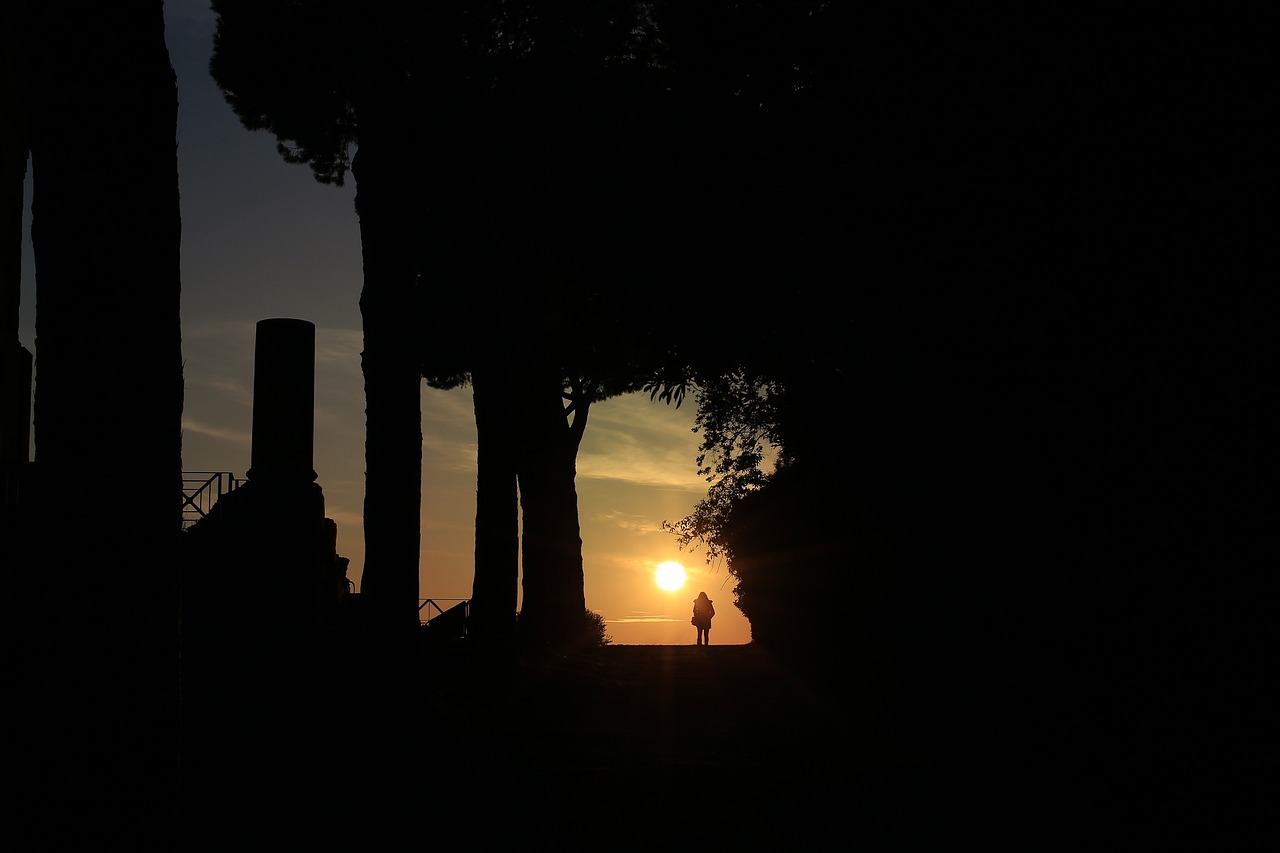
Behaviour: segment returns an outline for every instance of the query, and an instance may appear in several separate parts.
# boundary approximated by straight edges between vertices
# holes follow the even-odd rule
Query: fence
[[[223,495],[232,492],[244,483],[245,479],[236,477],[228,472],[183,472],[182,479],[183,500],[182,505],[182,529],[185,530],[207,516]]]

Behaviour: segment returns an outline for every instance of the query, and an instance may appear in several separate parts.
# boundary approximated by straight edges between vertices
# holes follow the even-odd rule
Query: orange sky
[[[691,432],[694,414],[688,403],[677,410],[638,394],[593,405],[579,454],[577,479],[587,606],[603,615],[615,644],[693,643],[696,631],[688,622],[694,596],[703,589],[718,605],[711,635],[712,643],[749,643],[750,625],[732,603],[732,580],[722,563],[708,567],[701,552],[679,552],[674,536],[661,530],[661,521],[675,521],[689,514],[706,492],[706,483],[697,476],[695,461],[699,437]],[[428,596],[465,597],[469,592],[473,571],[475,457],[470,395],[466,390],[443,392],[428,389],[424,398],[424,489],[422,588]],[[653,577],[658,564],[668,559],[682,563],[689,574],[685,588],[669,592],[658,588]]]
[[[688,615],[697,592],[704,589],[718,606],[711,642],[727,644],[750,642],[750,625],[732,603],[732,580],[722,563],[708,566],[700,551],[680,552],[674,536],[661,530],[661,523],[685,517],[706,493],[706,485],[696,474],[697,435],[692,433],[693,409],[650,402],[647,395],[633,395],[593,405],[578,459],[578,489],[587,606],[605,617],[607,632],[617,644],[692,643],[696,637]],[[424,387],[421,594],[444,610],[470,595],[474,569],[476,446],[469,388],[443,392]],[[358,585],[363,561],[363,404],[357,346],[338,346],[360,340],[358,333],[317,329],[317,387],[315,468],[325,496],[326,514],[338,524],[338,552],[351,558],[350,576]],[[186,375],[204,391],[188,395],[183,457],[187,470],[229,470],[242,477],[250,459],[252,360],[239,356],[211,366],[217,381],[202,382],[203,367],[189,360]],[[686,586],[673,592],[660,589],[653,578],[658,564],[667,560],[679,561],[689,573]],[[239,365],[239,381],[227,376],[228,362]],[[202,418],[227,419],[219,427]]]

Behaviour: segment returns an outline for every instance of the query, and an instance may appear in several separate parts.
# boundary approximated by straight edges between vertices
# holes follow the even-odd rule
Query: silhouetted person
[[[709,645],[709,634],[712,619],[715,614],[713,603],[707,596],[705,592],[700,592],[698,596],[693,603],[693,612],[691,622],[697,629],[697,645]]]

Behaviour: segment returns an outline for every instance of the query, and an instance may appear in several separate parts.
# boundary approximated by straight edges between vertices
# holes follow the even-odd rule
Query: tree
[[[516,609],[519,574],[516,557],[523,554],[524,594],[519,623],[521,639],[532,645],[571,643],[581,638],[584,581],[576,488],[576,456],[593,403],[640,388],[648,340],[612,292],[593,291],[577,279],[508,295],[509,310],[492,315],[484,333],[474,334],[463,323],[454,327],[462,340],[439,351],[424,348],[424,372],[433,387],[448,388],[472,384],[477,426],[478,456],[476,566],[469,636],[482,640],[508,635]],[[437,374],[427,367],[439,369],[462,356],[452,369]],[[475,359],[471,371],[460,368],[467,358]],[[522,354],[517,360],[500,354],[505,350]],[[523,537],[517,537],[517,522],[522,521]]]
[[[736,580],[735,602],[752,623],[753,638],[797,636],[775,621],[796,610],[801,593],[801,551],[820,550],[835,533],[819,524],[820,506],[845,507],[848,492],[821,476],[827,441],[846,446],[850,440],[833,427],[834,411],[853,392],[854,352],[867,347],[862,318],[875,310],[877,281],[871,253],[857,250],[868,237],[868,225],[852,212],[881,201],[875,179],[853,184],[856,160],[875,145],[853,143],[854,135],[866,140],[874,126],[854,104],[870,104],[869,86],[857,84],[857,71],[866,68],[879,49],[859,41],[861,31],[838,4],[757,1],[752,3],[660,4],[655,12],[673,101],[673,120],[689,143],[672,165],[681,217],[671,241],[691,268],[711,283],[727,282],[727,297],[709,299],[708,333],[669,341],[665,363],[647,385],[653,397],[678,403],[690,392],[699,408],[695,423],[704,438],[696,464],[711,486],[691,516],[667,526],[684,546],[700,541],[710,561],[723,559]],[[776,511],[802,507],[801,516],[769,518]],[[763,583],[767,574],[777,574],[779,582]]]
[[[449,329],[423,335],[423,370],[433,388],[472,383],[478,443],[476,571],[472,605],[472,637],[509,627],[517,599],[518,553],[524,558],[524,603],[519,617],[522,636],[534,643],[566,641],[581,629],[584,585],[575,485],[576,454],[592,403],[620,390],[602,383],[603,365],[590,357],[612,325],[602,306],[600,276],[635,276],[629,265],[612,259],[615,252],[629,261],[637,252],[626,241],[644,239],[632,229],[642,220],[631,209],[647,192],[633,164],[653,138],[651,100],[658,78],[638,72],[636,55],[647,49],[643,4],[494,4],[493,16],[468,32],[467,75],[455,93],[456,132],[446,142],[452,170],[440,176],[436,209],[449,217],[430,223],[424,267],[434,279],[461,283],[433,295],[431,308],[456,319]],[[516,529],[523,508],[523,533],[518,552]]]
[[[576,487],[576,459],[592,404],[634,388],[638,375],[624,355],[627,338],[608,336],[618,326],[607,321],[615,309],[610,300],[569,285],[556,294],[556,305],[567,306],[545,314],[536,334],[541,353],[525,362],[518,394],[521,434],[518,468],[522,516],[523,600],[519,620],[520,637],[529,645],[581,643],[585,626],[584,572]]]
[[[749,346],[727,347],[708,355],[694,368],[695,430],[703,434],[697,465],[711,487],[690,516],[665,526],[684,547],[696,541],[705,547],[708,562],[722,560],[735,581],[735,603],[752,624],[752,638],[766,644],[804,637],[806,646],[835,640],[820,636],[824,623],[798,630],[795,621],[810,590],[839,579],[839,586],[853,586],[850,561],[858,515],[854,507],[861,484],[856,476],[842,477],[831,459],[836,455],[852,470],[869,473],[860,444],[864,432],[837,414],[843,407],[858,406],[869,397],[866,382],[854,379],[871,359],[861,354],[867,334],[856,319],[847,316],[834,304],[821,311],[818,295],[801,288],[795,302],[777,307],[771,324],[760,322]],[[651,382],[651,394],[671,396],[675,387]],[[782,313],[798,312],[787,321]]]
[[[78,2],[70,8],[21,3],[14,18],[22,110],[17,125],[26,128],[32,175],[32,239],[36,266],[37,354],[34,481],[27,480],[13,535],[15,598],[20,602],[22,721],[23,815],[64,815],[71,810],[105,833],[126,826],[163,828],[175,815],[178,794],[179,648],[177,565],[180,530],[182,378],[180,320],[180,217],[177,162],[177,90],[164,39],[162,2],[110,6]],[[90,481],[107,486],[106,502],[79,503]]]

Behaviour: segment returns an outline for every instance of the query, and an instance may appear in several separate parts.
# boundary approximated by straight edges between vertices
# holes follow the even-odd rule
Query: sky
[[[283,316],[316,324],[314,462],[328,517],[337,523],[338,553],[351,559],[348,575],[358,589],[363,568],[364,400],[360,363],[362,262],[353,181],[340,188],[318,184],[308,167],[284,163],[269,132],[244,130],[207,72],[215,21],[207,0],[167,0],[166,41],[179,86],[178,151],[182,222],[182,329],[184,365],[183,472],[228,472],[242,478],[250,465],[255,334],[258,320]],[[680,550],[675,537],[660,527],[690,514],[708,490],[695,465],[700,437],[692,431],[695,413],[691,400],[678,409],[637,394],[593,405],[578,456],[577,477],[587,608],[603,616],[607,634],[615,644],[687,644],[697,638],[689,621],[693,598],[704,589],[717,605],[710,640],[712,644],[750,643],[750,625],[732,603],[733,580],[722,562],[708,565],[701,550]],[[422,400],[423,458],[420,595],[446,609],[470,596],[474,569],[476,437],[470,390],[438,391],[424,386]],[[35,356],[35,274],[30,242],[31,177],[28,173],[24,230],[23,286],[19,338]],[[685,587],[668,593],[655,584],[656,565],[673,559],[689,572]]]

